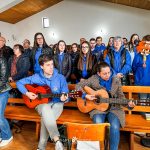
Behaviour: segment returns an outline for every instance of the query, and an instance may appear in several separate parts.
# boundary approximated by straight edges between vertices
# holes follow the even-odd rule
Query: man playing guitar
[[[40,73],[35,74],[31,76],[18,81],[17,83],[17,87],[21,93],[33,100],[37,98],[37,94],[34,93],[27,90],[25,86],[27,84],[35,84],[40,86],[44,86],[46,85],[50,87],[52,93],[56,94],[67,93],[69,92],[68,87],[66,80],[64,76],[58,73],[58,72],[54,67],[53,63],[53,59],[50,56],[46,55],[41,55],[39,58],[39,62],[40,66],[42,69]],[[61,114],[63,110],[63,106],[64,102],[69,98],[66,94],[62,94],[60,98],[52,98],[52,99],[49,103],[41,104],[37,105],[35,109],[36,109],[41,117],[41,124],[40,139],[37,150],[45,150],[46,148],[47,141],[49,136],[53,139],[56,144],[55,145],[55,150],[64,150],[63,144],[60,142],[59,137],[60,136],[58,130],[56,121],[59,117]]]
[[[87,86],[93,89],[93,90],[97,90],[104,89],[109,93],[110,97],[120,98],[121,99],[125,99],[125,97],[122,91],[120,79],[113,75],[108,64],[104,62],[101,62],[97,67],[97,73],[98,74],[94,75],[88,79],[80,82],[76,85],[76,89],[84,91],[84,87]],[[93,120],[94,123],[104,123],[106,118],[111,125],[110,128],[110,150],[118,150],[118,148],[120,137],[120,132],[119,127],[120,129],[120,123],[122,127],[125,125],[125,114],[123,110],[122,109],[120,104],[110,104],[110,106],[108,110],[103,112],[95,109],[91,111],[90,112],[90,116]],[[83,93],[82,98],[85,99],[91,100],[91,101],[96,99],[95,95]],[[131,101],[129,101],[128,104],[129,107],[133,107],[136,105]]]

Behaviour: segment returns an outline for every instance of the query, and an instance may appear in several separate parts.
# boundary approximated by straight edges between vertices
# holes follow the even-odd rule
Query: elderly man
[[[0,37],[0,56],[4,56],[6,59],[7,61],[9,59],[12,54],[13,56],[13,50],[9,47],[5,45],[6,43],[6,39],[4,37]]]
[[[128,51],[128,50],[125,49],[123,45],[123,41],[121,37],[117,36],[115,37],[114,38],[113,45],[110,49],[105,59],[105,63],[106,61],[110,66],[112,70],[117,76],[117,77],[121,79],[122,86],[123,85],[129,85],[129,79],[128,75],[131,69],[131,57]]]
[[[31,50],[30,41],[27,39],[26,38],[23,42],[24,54],[26,54],[29,58],[30,56]]]

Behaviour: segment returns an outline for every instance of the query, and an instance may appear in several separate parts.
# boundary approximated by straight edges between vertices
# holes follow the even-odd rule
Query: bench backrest
[[[138,93],[150,93],[150,87],[148,86],[122,86],[122,89],[125,94],[127,99],[135,100],[140,99],[138,97]],[[135,106],[133,110],[132,108],[132,111],[143,112],[150,112],[150,105],[148,106]],[[124,110],[128,111],[130,110],[126,109]]]
[[[150,93],[150,87],[146,86],[122,86],[122,89],[127,99],[131,99],[134,100],[138,99],[138,93]],[[150,106],[135,106],[135,107],[132,111],[144,112],[150,112]],[[9,98],[8,103],[19,103],[24,104],[24,102],[22,98]],[[74,101],[71,101],[67,103],[65,103],[65,107],[73,107],[77,108],[77,104],[75,99]],[[74,90],[75,88],[75,84],[68,84],[69,91],[70,90]],[[13,82],[9,84],[13,87],[11,88],[16,88],[16,84],[17,83]],[[129,110],[125,108],[123,109],[130,112],[132,112],[130,111],[132,110]]]

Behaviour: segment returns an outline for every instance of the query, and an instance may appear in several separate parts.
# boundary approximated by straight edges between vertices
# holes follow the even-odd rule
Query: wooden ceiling
[[[126,5],[127,6],[139,8],[143,9],[150,10],[150,0],[101,0],[103,1],[119,4]]]
[[[0,21],[2,21],[14,24],[28,17],[41,11],[62,1],[63,0],[24,0],[24,1],[9,9],[1,13],[0,14]]]
[[[64,0],[24,0],[24,1],[9,9],[1,13],[0,14],[0,21],[2,21],[14,24],[26,18],[43,10],[60,2]],[[133,7],[149,10],[150,10],[150,0],[101,0],[104,1],[114,3],[120,4]],[[86,1],[85,2],[86,4]]]

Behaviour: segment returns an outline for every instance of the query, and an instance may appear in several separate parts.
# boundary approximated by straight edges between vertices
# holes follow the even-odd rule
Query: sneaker
[[[11,138],[7,140],[2,140],[0,143],[0,147],[6,146],[8,144],[13,140],[13,136],[11,136]]]
[[[55,150],[64,150],[64,147],[62,143],[58,140],[55,144]]]

